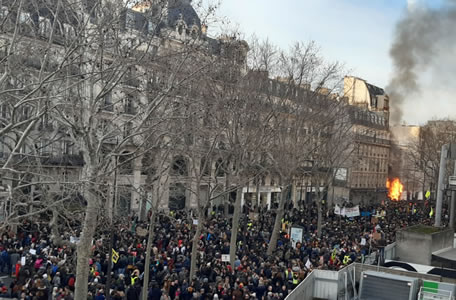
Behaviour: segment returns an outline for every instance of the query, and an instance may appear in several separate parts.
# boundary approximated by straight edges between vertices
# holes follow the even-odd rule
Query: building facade
[[[93,125],[94,131],[83,128],[92,139],[100,141],[97,149],[90,150],[106,153],[106,162],[98,166],[107,170],[100,182],[99,194],[109,211],[125,216],[134,211],[144,216],[150,206],[151,198],[161,197],[160,208],[173,210],[198,207],[198,201],[204,203],[211,199],[215,206],[234,200],[233,192],[229,192],[237,182],[230,177],[222,143],[215,145],[216,150],[207,155],[209,146],[201,142],[205,137],[194,135],[190,127],[211,119],[192,120],[189,108],[201,98],[210,98],[220,91],[220,83],[214,84],[209,91],[203,89],[204,83],[192,81],[191,73],[201,65],[226,65],[230,68],[222,70],[222,74],[248,73],[246,61],[248,44],[226,36],[215,39],[206,36],[207,29],[188,0],[168,1],[166,6],[157,6],[154,1],[145,1],[132,8],[126,8],[112,0],[112,9],[122,8],[117,22],[119,38],[116,43],[107,43],[106,51],[118,51],[126,56],[106,55],[102,63],[94,62],[93,56],[99,49],[95,44],[88,53],[81,55],[87,62],[75,64],[63,69],[59,63],[73,41],[77,40],[78,22],[69,16],[62,17],[59,31],[53,35],[51,12],[27,7],[17,13],[12,6],[2,7],[3,17],[9,18],[11,10],[18,18],[20,26],[31,27],[32,31],[21,31],[21,41],[18,45],[33,45],[29,53],[26,46],[21,49],[20,67],[10,79],[11,101],[3,100],[0,106],[3,125],[7,130],[12,122],[17,126],[17,131],[3,131],[0,135],[0,155],[4,164],[22,172],[2,174],[2,183],[30,198],[32,203],[37,199],[60,197],[72,192],[83,200],[82,182],[84,166],[89,163],[86,148],[83,156],[84,136],[77,139],[72,127],[83,121]],[[319,192],[325,192],[325,199],[332,200],[370,201],[374,196],[382,193],[386,179],[385,162],[389,157],[388,98],[380,89],[354,78],[346,78],[345,92],[349,105],[326,89],[312,90],[309,84],[295,86],[282,79],[269,79],[267,74],[257,99],[270,99],[270,105],[284,104],[280,113],[284,120],[297,118],[292,111],[298,102],[305,99],[310,104],[303,107],[298,137],[309,137],[308,145],[321,145],[330,135],[333,124],[322,126],[328,114],[325,110],[333,103],[344,103],[341,107],[351,123],[356,140],[350,161],[336,166],[328,166],[320,161],[317,154],[302,158],[296,172],[289,198],[294,204],[311,202]],[[282,184],[274,172],[266,172],[247,182],[242,189],[242,203],[252,207],[276,207],[282,190]],[[54,67],[56,81],[67,89],[58,92],[59,84],[48,84],[49,90],[43,89],[33,101],[37,106],[22,105],[16,110],[17,89],[26,96],[29,87],[20,90],[23,85],[36,86],[35,77],[43,70],[52,72]],[[142,123],[150,122],[160,124],[161,115],[176,121],[163,131],[160,138],[172,144],[173,148],[147,146],[153,154],[143,150],[149,141],[145,137],[158,139],[154,132],[148,132]],[[96,72],[87,73],[93,77],[124,59],[126,63],[117,65],[119,77],[112,86],[98,84],[105,79],[99,77],[93,85],[82,71],[95,67]],[[185,47],[191,48],[191,60],[196,62],[176,74],[167,74],[176,67],[173,62],[182,59]],[[160,99],[167,104],[150,120],[141,119],[154,99]],[[52,49],[56,62],[51,66],[43,63],[38,49]],[[87,98],[95,94],[96,99],[87,116],[68,111],[82,109]],[[334,173],[335,178],[329,189],[327,182],[317,180],[319,173]],[[8,57],[8,43],[12,38],[4,34],[1,39],[2,53]],[[96,25],[97,17],[88,6],[87,19]],[[171,80],[182,80],[183,85],[167,88]],[[31,133],[23,141],[20,134],[29,125]],[[130,61],[130,57],[146,56],[139,64]],[[77,88],[73,88],[70,78],[78,78]],[[39,102],[51,93],[50,101]],[[178,135],[185,129],[189,134],[184,137]],[[180,142],[173,141],[173,134],[179,136]],[[33,77],[31,82],[26,81],[29,73]],[[206,107],[212,103],[202,101]],[[52,107],[62,108],[53,112]],[[161,130],[160,125],[151,128]]]
[[[391,147],[389,125],[389,98],[383,89],[370,84],[364,80],[354,77],[348,76],[344,78],[344,96],[352,108],[350,113],[353,124],[353,131],[355,140],[351,162],[352,166],[348,173],[348,178],[347,187],[349,190],[349,195],[350,202],[366,204],[385,200],[387,194],[386,186]]]
[[[424,172],[420,170],[418,160],[419,154],[417,151],[419,145],[421,126],[401,125],[391,127],[392,146],[390,164],[390,176],[399,178],[404,186],[404,190],[401,196],[401,200],[423,200],[426,189]]]

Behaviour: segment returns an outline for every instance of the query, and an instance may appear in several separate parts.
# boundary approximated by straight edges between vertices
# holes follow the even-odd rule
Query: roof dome
[[[195,25],[199,28],[201,28],[201,21],[198,15],[194,9],[191,4],[191,0],[173,0],[175,1],[170,0],[168,10],[168,26],[172,27],[176,26],[177,22],[182,18],[189,28]]]

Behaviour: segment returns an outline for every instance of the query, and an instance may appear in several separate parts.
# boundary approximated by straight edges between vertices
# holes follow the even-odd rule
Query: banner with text
[[[334,211],[335,214],[338,215],[344,216],[349,218],[354,217],[360,216],[360,212],[359,207],[358,205],[354,207],[349,208],[347,207],[340,208],[338,205],[336,205]]]

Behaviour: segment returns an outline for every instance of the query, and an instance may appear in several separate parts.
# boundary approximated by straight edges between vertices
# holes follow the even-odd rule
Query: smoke
[[[416,104],[416,99],[426,97],[424,104],[428,107],[436,103],[430,97],[437,90],[448,92],[448,88],[455,91],[449,94],[456,95],[456,61],[455,57],[456,43],[456,0],[446,0],[437,8],[426,7],[417,0],[408,0],[408,11],[396,26],[394,41],[389,53],[394,63],[393,77],[386,89],[390,96],[391,116],[391,121],[394,125],[403,121],[403,110],[408,106],[407,113],[413,113],[413,109]],[[426,89],[436,89],[431,93]]]

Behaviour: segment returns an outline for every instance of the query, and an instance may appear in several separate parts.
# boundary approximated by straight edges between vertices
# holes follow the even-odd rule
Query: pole
[[[441,225],[442,203],[443,202],[444,184],[445,171],[448,154],[449,149],[449,145],[445,144],[444,146],[443,144],[441,151],[441,155],[439,171],[438,185],[437,192],[436,210],[435,213],[435,222],[434,226],[436,227],[440,227]]]
[[[116,155],[115,158],[114,180],[113,184],[114,188],[113,194],[114,210],[112,213],[110,221],[111,223],[111,227],[110,240],[108,258],[108,266],[106,284],[106,293],[105,300],[110,300],[110,294],[111,280],[112,266],[113,262],[112,261],[112,257],[114,245],[114,237],[115,233],[114,222],[114,217],[116,214],[117,204],[116,206],[117,192],[117,175],[118,159]],[[118,145],[118,140],[117,143]]]
[[[453,229],[454,229],[455,210],[456,198],[456,192],[454,189],[451,193],[450,213],[450,220],[449,227]],[[454,173],[452,174],[456,176],[456,160],[455,163],[453,172]]]
[[[110,245],[109,249],[110,249],[108,256],[108,268],[107,272],[106,289],[106,293],[105,300],[110,300],[111,275],[112,271],[112,264],[113,264],[112,260],[112,256],[114,245],[114,235],[115,233],[113,225],[111,228],[110,239]]]

